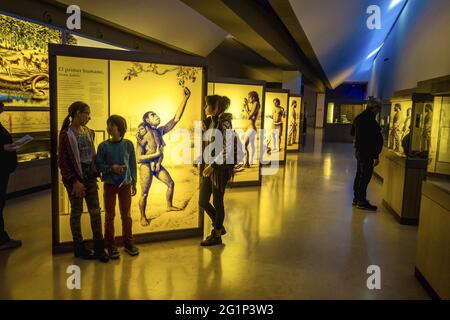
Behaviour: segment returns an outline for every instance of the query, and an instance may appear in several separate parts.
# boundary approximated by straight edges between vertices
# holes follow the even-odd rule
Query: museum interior
[[[0,47],[1,199],[4,224],[0,244],[0,299],[110,300],[299,299],[450,300],[450,0],[391,0],[145,0],[57,0],[0,0]],[[211,128],[227,128],[231,123],[235,145],[232,165],[200,162],[207,141],[205,137]],[[368,162],[355,147],[370,128],[379,138],[379,149]],[[75,267],[82,276],[71,288],[69,278]],[[368,177],[367,195],[353,187],[364,184],[362,176]],[[17,166],[9,170],[12,155],[17,155]],[[125,130],[112,118],[126,121]],[[377,148],[370,139],[367,148]]]

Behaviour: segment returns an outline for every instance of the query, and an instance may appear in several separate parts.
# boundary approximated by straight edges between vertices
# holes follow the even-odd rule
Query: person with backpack
[[[74,256],[89,260],[92,259],[97,259],[103,262],[108,262],[109,258],[104,249],[104,243],[102,231],[101,212],[100,210],[97,179],[99,175],[96,169],[95,163],[96,153],[94,145],[95,132],[86,126],[90,119],[90,107],[84,102],[78,101],[71,104],[68,110],[68,114],[64,121],[59,135],[58,162],[63,183],[67,191],[70,202],[71,211],[70,214],[70,225],[72,233],[74,245]],[[83,211],[83,198],[87,205],[90,217],[94,243],[94,252],[88,247],[87,243],[83,241],[81,226],[81,218]]]
[[[199,202],[200,207],[205,210],[212,222],[213,229],[211,233],[206,239],[201,242],[201,246],[210,246],[222,244],[221,236],[227,234],[223,224],[225,216],[224,199],[225,190],[228,182],[233,178],[234,163],[238,160],[236,153],[242,154],[243,159],[242,145],[238,145],[238,139],[232,130],[232,114],[224,112],[229,108],[230,100],[227,96],[211,95],[205,98],[205,114],[207,117],[203,122],[203,131],[207,133],[206,144],[206,149],[212,143],[218,144],[214,139],[214,133],[217,129],[222,134],[223,144],[219,153],[213,148],[212,154],[207,155],[212,157],[207,161],[201,177]],[[227,141],[231,135],[233,142]],[[212,204],[209,202],[212,194],[213,200]],[[230,157],[233,157],[233,161],[230,161]],[[233,144],[234,150],[230,149]]]

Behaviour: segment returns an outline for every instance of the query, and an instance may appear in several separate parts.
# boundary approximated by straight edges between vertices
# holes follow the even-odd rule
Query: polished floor
[[[203,248],[198,245],[200,239],[188,239],[140,245],[141,255],[135,259],[124,254],[120,260],[105,264],[76,260],[69,254],[51,256],[51,231],[50,192],[46,191],[10,201],[7,205],[5,218],[8,230],[13,236],[23,240],[23,247],[14,251],[0,253],[0,299],[429,299],[414,276],[414,265],[417,227],[399,225],[393,217],[381,207],[381,185],[376,181],[371,182],[368,197],[381,208],[375,214],[351,208],[352,195],[351,188],[355,167],[351,144],[321,144],[321,130],[308,134],[305,152],[288,156],[285,168],[276,175],[264,177],[262,188],[233,188],[226,193],[227,218],[225,222],[228,232],[224,239],[224,246]],[[81,290],[68,290],[66,284],[66,268],[74,263],[81,267]],[[378,265],[381,269],[381,290],[368,290],[366,283],[368,276],[366,272],[369,265]]]

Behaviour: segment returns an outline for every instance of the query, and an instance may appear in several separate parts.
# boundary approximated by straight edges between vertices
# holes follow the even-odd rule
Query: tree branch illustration
[[[180,66],[169,68],[160,71],[158,64],[150,64],[144,65],[140,63],[133,63],[132,67],[127,69],[127,72],[124,78],[125,81],[130,81],[130,80],[139,76],[139,74],[148,72],[153,73],[159,76],[162,76],[170,72],[177,72],[178,83],[181,87],[185,87],[185,83],[189,81],[193,83],[196,81],[198,70],[198,68],[192,67],[188,67]]]

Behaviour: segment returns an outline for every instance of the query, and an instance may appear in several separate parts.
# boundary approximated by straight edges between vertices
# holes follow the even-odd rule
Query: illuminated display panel
[[[260,154],[261,144],[259,132],[262,128],[262,106],[264,95],[264,84],[257,85],[251,84],[208,82],[208,95],[215,94],[228,97],[231,101],[230,108],[226,111],[233,114],[233,128],[239,135],[245,151],[244,162],[235,166],[235,174],[233,182],[237,184],[241,183],[260,182]]]
[[[264,117],[265,115],[264,124],[265,136],[263,155],[263,161],[268,162],[275,161],[284,162],[286,158],[287,127],[289,95],[289,91],[266,91],[265,96]],[[275,106],[275,101],[279,101],[279,105]]]
[[[116,114],[123,116],[127,120],[128,130],[125,137],[133,143],[135,150],[145,154],[150,151],[150,142],[137,146],[139,133],[140,142],[155,136],[150,132],[146,135],[139,126],[143,121],[143,115],[152,110],[161,120],[160,126],[164,126],[175,116],[185,93],[185,88],[189,89],[191,94],[181,118],[172,130],[168,130],[159,146],[165,156],[151,163],[138,162],[137,194],[132,201],[133,234],[142,241],[150,240],[153,233],[156,239],[161,239],[157,234],[165,233],[162,239],[189,235],[201,234],[203,221],[198,205],[199,171],[193,166],[194,124],[200,125],[204,90],[204,67],[150,63],[152,57],[144,58],[145,62],[127,61],[109,58],[118,56],[128,59],[128,53],[119,53],[115,50],[104,50],[90,49],[89,53],[81,52],[76,48],[54,46],[52,55],[56,55],[55,71],[56,89],[55,99],[52,103],[52,137],[55,142],[62,123],[67,114],[68,105],[77,100],[85,101],[91,108],[91,120],[87,126],[96,132],[95,143],[96,147],[107,138],[106,121],[109,115]],[[59,247],[72,241],[72,235],[70,229],[70,208],[66,190],[62,184],[58,169],[53,163],[53,173],[57,172],[57,177],[53,183],[53,203],[54,231],[58,236],[53,245]],[[92,239],[89,215],[85,206],[82,218],[82,231],[85,239]],[[166,193],[168,183],[174,185],[173,206],[179,209],[167,211]],[[141,197],[145,188],[148,196],[145,211],[149,224],[141,224]],[[121,219],[116,217],[115,224],[116,236],[121,236]],[[103,209],[103,185],[99,182],[99,199]],[[156,164],[160,170],[156,172]],[[138,53],[139,57],[146,56]]]
[[[301,97],[297,96],[293,96],[291,95],[289,99],[289,108],[288,113],[289,115],[287,133],[287,151],[299,151],[300,147],[300,136],[302,128],[301,127]]]
[[[138,165],[138,194],[133,200],[132,207],[133,229],[134,234],[195,228],[199,228],[198,188],[199,176],[197,171],[193,169],[192,163],[177,164],[182,157],[181,153],[183,140],[179,137],[182,130],[187,130],[190,136],[188,141],[189,155],[194,155],[193,145],[189,142],[193,141],[195,121],[201,122],[202,88],[203,80],[202,68],[184,67],[169,65],[138,63],[119,61],[111,61],[110,70],[111,91],[110,96],[110,113],[122,115],[128,122],[128,131],[125,137],[133,142],[137,152],[137,134],[149,145],[154,142],[151,131],[144,134],[137,129],[142,122],[144,114],[148,112],[155,112],[160,119],[160,128],[173,119],[184,96],[184,86],[190,90],[191,94],[180,122],[169,132],[163,137],[165,144],[163,154],[163,159],[149,163],[142,163]],[[149,226],[142,226],[139,222],[140,212],[138,202],[140,196],[143,192],[148,194],[146,214],[150,221]],[[175,184],[173,200],[173,205],[183,210],[180,211],[166,211],[166,197],[167,185],[170,181],[170,176]],[[148,174],[159,161],[161,165],[161,172],[153,176]],[[130,69],[144,71],[128,79],[124,79],[130,73]],[[180,77],[179,72],[189,75],[185,78]]]
[[[412,112],[413,102],[411,98],[407,100],[392,100],[388,140],[388,148],[401,155],[405,155],[405,153],[402,144],[402,140],[409,134],[411,122],[413,117]]]
[[[431,137],[431,141],[429,153],[429,157],[428,172],[441,174],[450,175],[450,96],[437,96],[434,100],[434,108],[432,118]]]
[[[51,43],[57,44],[61,43],[61,34],[58,30],[52,29],[42,25],[4,15],[0,15],[0,101],[4,101],[5,106],[24,107],[49,107],[48,44]]]

